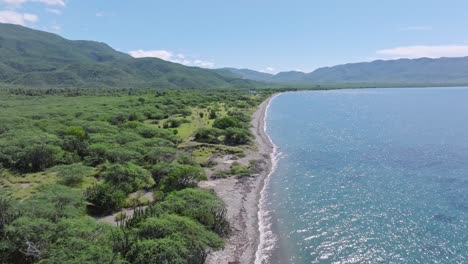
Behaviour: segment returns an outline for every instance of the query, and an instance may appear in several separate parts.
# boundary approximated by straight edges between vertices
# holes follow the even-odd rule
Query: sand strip
[[[273,151],[273,146],[269,138],[264,131],[264,122],[266,111],[272,96],[262,103],[254,114],[252,120],[252,126],[251,130],[255,137],[256,151],[246,151],[246,160],[259,160],[261,169],[259,174],[251,177],[245,177],[238,179],[234,177],[223,179],[205,181],[200,183],[200,187],[204,188],[213,189],[216,193],[225,203],[227,207],[227,217],[230,222],[232,230],[231,235],[226,240],[224,250],[211,253],[205,263],[212,264],[230,264],[238,263],[247,264],[254,263],[255,257],[259,242],[259,233],[258,216],[260,193],[263,188],[265,178],[268,176],[272,166],[271,154]]]

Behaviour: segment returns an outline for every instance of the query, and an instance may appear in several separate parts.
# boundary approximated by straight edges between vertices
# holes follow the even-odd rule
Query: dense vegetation
[[[61,87],[65,89],[73,89],[87,87],[95,90],[100,87],[143,88],[179,88],[244,87],[251,86],[254,82],[243,80],[226,71],[218,71],[192,67],[188,67],[154,58],[133,58],[127,54],[117,51],[105,44],[92,41],[73,41],[65,39],[57,35],[20,26],[0,23],[0,82],[16,86],[16,88],[29,87],[51,91],[51,88]]]
[[[264,90],[253,93],[246,90],[205,90],[159,90],[124,93],[117,91],[104,95],[90,95],[72,96],[68,93],[30,96],[1,93],[0,101],[0,263],[203,263],[208,251],[223,248],[223,238],[229,231],[224,204],[211,192],[197,188],[197,183],[206,178],[203,167],[214,153],[242,153],[244,148],[250,148],[251,135],[248,129],[251,113],[271,92]],[[230,175],[237,171],[246,172],[236,167],[225,173]]]

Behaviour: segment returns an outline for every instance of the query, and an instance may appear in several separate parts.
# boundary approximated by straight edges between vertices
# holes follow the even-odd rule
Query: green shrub
[[[175,159],[176,155],[176,149],[175,149],[171,147],[155,147],[157,148],[153,148],[150,152],[149,151],[145,157],[146,161],[152,164],[155,164],[161,162],[171,162]]]
[[[41,191],[35,194],[18,206],[23,214],[23,215],[32,217],[45,218],[55,222],[62,218],[68,218],[77,217],[85,213],[85,202],[81,192],[66,186],[60,185],[50,185],[41,187]]]
[[[120,208],[124,205],[127,196],[125,192],[119,189],[111,184],[107,183],[102,183],[100,184],[96,184],[86,189],[85,197],[88,202],[88,209],[91,214],[100,215],[104,215],[112,212]]]
[[[57,173],[57,175],[59,178],[59,182],[65,185],[70,186],[75,186],[83,182],[83,181],[86,177],[91,176],[94,170],[92,167],[89,167],[78,163],[74,164],[68,165],[63,165],[57,166],[53,168],[53,171]]]
[[[43,144],[27,147],[26,149],[19,158],[16,165],[16,169],[25,172],[35,172],[42,171],[54,165],[58,164],[63,156],[63,154],[60,148],[50,145]]]
[[[251,137],[250,132],[246,130],[241,128],[234,127],[230,127],[225,130],[225,136],[224,140],[225,144],[232,145],[238,145],[247,144],[251,141]]]
[[[194,137],[196,141],[206,143],[217,144],[221,142],[220,138],[223,134],[223,131],[219,129],[215,128],[202,128],[197,130]]]
[[[237,119],[233,117],[221,117],[223,118],[218,118],[214,121],[213,126],[215,128],[221,129],[225,129],[233,127],[241,127],[241,124],[238,119]]]
[[[142,240],[135,243],[129,253],[128,260],[129,258],[130,263],[139,264],[155,263],[180,264],[187,264],[190,257],[189,255],[189,251],[184,244],[183,239],[176,237],[172,238],[165,238],[154,240]]]
[[[195,166],[187,165],[178,165],[175,169],[171,171],[167,177],[162,180],[161,185],[161,190],[168,192],[176,190],[180,190],[185,188],[196,187],[200,180],[206,180],[206,176],[203,172],[201,168]]]
[[[62,147],[66,152],[74,153],[80,157],[82,158],[88,155],[89,155],[89,147],[88,143],[75,136],[68,136],[63,139]]]
[[[148,171],[137,165],[132,163],[126,163],[122,164],[114,164],[106,165],[103,171],[100,176],[107,182],[117,187],[118,189],[123,191],[128,194],[129,193],[146,188],[148,188],[154,185],[154,181]]]
[[[220,235],[224,235],[228,233],[229,229],[229,226],[225,216],[226,211],[223,202],[212,193],[205,190],[188,188],[183,190],[170,193],[163,202],[158,203],[157,206],[161,212],[172,213],[191,218],[196,220],[207,227],[210,230]]]
[[[86,132],[82,127],[76,126],[72,126],[68,128],[67,133],[68,135],[73,136],[80,140],[84,140],[87,136]]]

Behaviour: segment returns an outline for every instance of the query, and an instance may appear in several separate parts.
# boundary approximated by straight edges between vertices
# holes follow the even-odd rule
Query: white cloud
[[[44,9],[47,11],[45,12],[52,13],[57,15],[61,15],[62,13],[62,11],[58,9],[48,8]]]
[[[132,56],[136,58],[151,57],[159,58],[164,60],[168,60],[169,62],[173,56],[174,55],[170,52],[165,50],[146,50],[148,51],[143,50],[139,49],[141,50],[130,51],[129,54]]]
[[[34,23],[38,21],[39,20],[38,16],[33,14],[27,13],[21,13],[13,11],[3,10],[5,11],[0,11],[0,23],[6,23],[22,25],[24,26],[28,23]]]
[[[393,59],[400,58],[417,58],[426,57],[430,58],[451,57],[459,57],[468,56],[468,45],[445,45],[433,46],[418,45],[414,46],[406,46],[398,47],[390,49],[386,49],[380,50],[375,53],[386,56]]]
[[[54,25],[47,27],[43,27],[43,30],[46,31],[53,33],[60,33],[62,29],[59,25]]]
[[[66,5],[67,4],[63,1],[65,0],[0,0],[4,3],[11,6],[18,7],[27,2],[36,2],[52,6],[56,6],[65,7]]]
[[[49,5],[56,6],[60,6],[65,7],[66,5],[64,1],[62,0],[31,0],[31,1],[43,3]]]
[[[260,70],[260,72],[269,73],[276,73],[276,69],[274,67],[268,66],[270,67],[267,67],[263,69]]]
[[[214,67],[214,63],[212,62],[200,60],[194,60],[192,63],[188,62],[183,64],[190,66],[195,66],[205,68],[212,68]]]
[[[165,50],[143,50],[139,49],[141,50],[136,50],[128,52],[131,56],[137,58],[150,57],[159,58],[168,61],[181,64],[188,66],[192,66],[206,68],[212,68],[215,66],[214,62],[197,59],[186,58],[189,57],[181,53],[175,54],[173,52]]]
[[[432,30],[432,27],[428,26],[411,26],[404,28],[401,30],[406,31],[428,31]]]

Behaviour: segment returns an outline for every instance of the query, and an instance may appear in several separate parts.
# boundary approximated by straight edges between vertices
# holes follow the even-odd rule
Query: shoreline
[[[251,160],[258,160],[260,165],[259,173],[250,177],[241,177],[243,178],[232,177],[224,179],[209,180],[199,183],[200,187],[207,189],[211,189],[223,200],[226,205],[227,211],[227,217],[230,223],[232,231],[229,237],[225,239],[225,246],[223,250],[212,252],[207,258],[206,263],[211,264],[233,264],[254,263],[256,260],[256,255],[259,248],[261,236],[260,231],[260,201],[264,187],[265,181],[271,173],[273,168],[273,156],[275,148],[265,130],[266,118],[266,112],[271,101],[277,94],[274,94],[260,104],[252,117],[251,126],[251,131],[255,138],[255,142],[256,150],[246,150],[246,156],[241,160],[248,163]]]

